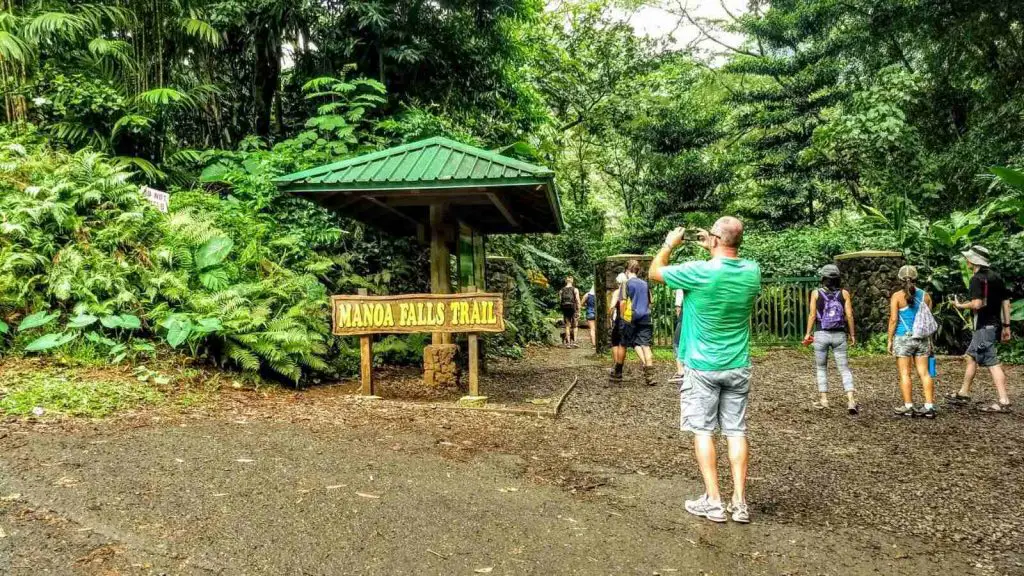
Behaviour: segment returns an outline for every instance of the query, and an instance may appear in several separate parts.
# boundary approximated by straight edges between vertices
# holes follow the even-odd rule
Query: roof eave
[[[291,181],[285,182],[275,182],[282,192],[291,193],[316,193],[339,192],[406,190],[426,190],[476,188],[498,188],[533,185],[544,185],[547,189],[550,203],[553,185],[551,177],[522,177],[518,178],[506,178],[498,180],[486,179],[443,180],[402,182],[364,182],[313,184],[296,183]],[[560,208],[557,204],[557,194],[551,207],[557,210],[560,219]]]
[[[564,222],[561,209],[560,199],[553,181],[549,181],[546,187],[546,191],[549,203],[551,207],[557,229],[556,234],[561,234],[564,230]]]

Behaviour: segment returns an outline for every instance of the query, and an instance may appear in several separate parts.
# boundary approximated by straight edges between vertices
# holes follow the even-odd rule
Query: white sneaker
[[[743,523],[745,524],[750,522],[750,518],[748,506],[746,503],[735,504],[731,503],[727,507],[727,512],[731,513],[733,522]]]
[[[709,500],[706,493],[696,500],[686,500],[683,504],[688,513],[705,518],[711,521],[721,523],[727,521],[727,517],[720,501],[718,502],[713,502]]]

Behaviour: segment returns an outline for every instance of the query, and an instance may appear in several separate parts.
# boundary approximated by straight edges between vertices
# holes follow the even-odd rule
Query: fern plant
[[[271,227],[253,206],[231,206],[225,231],[212,219],[185,206],[164,216],[143,200],[131,171],[98,153],[87,151],[69,154],[50,150],[28,136],[0,147],[0,322],[0,335],[8,335],[16,325],[18,334],[47,329],[26,343],[27,352],[50,352],[83,340],[105,348],[116,361],[150,346],[136,338],[160,338],[174,347],[185,345],[193,356],[203,356],[250,371],[270,372],[297,383],[305,373],[330,370],[325,358],[329,345],[326,287],[309,271],[327,273],[334,263],[303,249],[301,241]],[[248,241],[264,243],[280,255],[254,249]],[[244,251],[236,249],[236,240],[248,240]]]

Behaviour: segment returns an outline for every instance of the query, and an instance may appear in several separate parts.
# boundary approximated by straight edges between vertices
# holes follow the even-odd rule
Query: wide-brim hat
[[[978,266],[985,267],[989,267],[989,263],[990,255],[988,249],[980,245],[976,245],[965,251],[961,252],[964,258],[969,262]]]
[[[839,268],[833,264],[829,264],[822,267],[818,270],[818,274],[823,278],[839,278],[841,275]]]
[[[616,278],[616,282],[620,284],[626,283],[628,279],[628,278],[625,273],[619,273],[617,277]]]

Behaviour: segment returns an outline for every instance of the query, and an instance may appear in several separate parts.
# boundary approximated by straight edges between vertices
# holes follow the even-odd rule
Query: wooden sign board
[[[393,333],[479,333],[504,331],[502,294],[480,293],[467,294],[419,294],[384,296],[338,295],[332,296],[332,314],[333,334],[337,336],[348,336]]]

